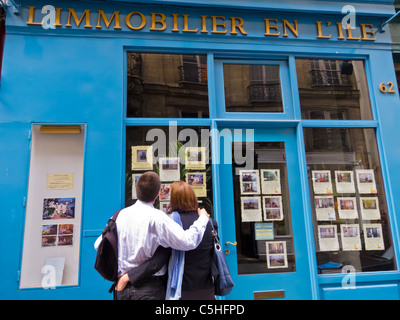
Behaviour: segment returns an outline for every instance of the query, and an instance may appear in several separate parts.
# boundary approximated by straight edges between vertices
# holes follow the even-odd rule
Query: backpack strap
[[[116,223],[116,220],[119,214],[122,209],[120,209],[116,211],[112,217],[108,220],[107,225],[103,231],[102,234],[103,238],[104,236],[107,232],[108,232],[111,225]]]
[[[122,209],[120,209],[116,211],[113,216],[110,220],[114,220],[112,221],[116,222],[116,220],[119,214]]]

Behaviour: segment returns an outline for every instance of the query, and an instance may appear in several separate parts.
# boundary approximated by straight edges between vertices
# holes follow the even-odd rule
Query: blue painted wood
[[[398,145],[399,134],[400,104],[398,95],[381,94],[377,88],[381,82],[396,81],[390,44],[390,32],[378,34],[375,42],[338,40],[334,22],[342,20],[341,7],[348,2],[340,1],[289,1],[251,1],[174,1],[170,0],[136,1],[137,5],[121,1],[65,1],[53,5],[63,7],[62,28],[47,31],[38,26],[27,26],[28,5],[36,5],[35,21],[42,21],[41,7],[50,3],[38,0],[33,3],[23,0],[23,12],[18,16],[7,13],[7,31],[0,91],[0,197],[2,205],[1,216],[5,229],[2,234],[11,245],[7,246],[0,257],[0,271],[3,276],[0,299],[110,299],[108,284],[93,269],[95,254],[93,247],[96,236],[112,213],[123,205],[124,193],[125,126],[134,125],[158,126],[166,125],[173,120],[179,125],[219,128],[249,127],[257,129],[272,128],[266,133],[259,134],[261,138],[281,138],[289,143],[288,157],[295,160],[291,165],[296,182],[291,188],[291,200],[303,206],[293,222],[299,274],[267,276],[236,276],[237,286],[232,295],[241,298],[251,298],[252,291],[264,291],[266,282],[270,283],[272,289],[285,289],[288,298],[320,298],[349,294],[327,288],[334,285],[339,287],[344,275],[316,275],[315,250],[302,130],[303,127],[330,127],[376,128],[380,158],[397,263],[400,263],[399,240],[400,176],[400,149]],[[49,290],[36,289],[18,290],[18,272],[21,263],[25,209],[23,203],[27,193],[30,149],[29,130],[34,123],[78,123],[87,125],[86,140],[80,271],[79,286]],[[125,119],[126,83],[126,54],[128,50],[141,52],[198,53],[207,54],[211,119],[130,119]],[[296,57],[364,59],[374,120],[370,121],[327,121],[301,120],[295,64]],[[287,108],[284,114],[254,115],[245,113],[234,116],[224,114],[222,67],[221,62],[233,59],[244,61],[278,61],[283,64],[284,76],[282,85],[289,90]],[[226,211],[232,212],[233,199],[229,192],[231,170],[226,165],[213,164],[214,200],[217,220],[222,228],[222,240],[231,241],[234,226]],[[227,23],[227,34],[211,34],[211,26],[207,24],[208,34],[191,34],[182,32],[182,14],[190,14],[190,28],[201,24],[200,15],[223,15],[229,24],[229,16],[242,16],[248,35],[232,35]],[[124,24],[126,14],[132,11],[142,11],[150,20],[150,12],[162,12],[168,16],[168,25],[171,27],[171,13],[180,13],[179,33],[172,32],[169,26],[165,32],[150,31],[149,23],[142,31],[128,30]],[[371,23],[375,26],[395,12],[390,1],[352,1],[358,11],[358,23]],[[392,295],[400,278],[399,271],[356,274],[364,297],[369,298],[365,290],[372,282],[382,296]],[[75,8],[80,17],[84,8],[92,9],[91,29],[64,26],[68,7]],[[98,9],[104,9],[108,17],[116,10],[121,10],[121,30],[96,30]],[[299,20],[299,37],[283,37],[281,19]],[[279,37],[266,37],[263,18],[277,18],[281,33]],[[332,40],[316,40],[316,20],[333,22],[329,29],[324,29],[324,34],[332,33]],[[304,293],[295,285],[298,275],[303,276],[308,285]],[[212,155],[214,160],[221,146],[217,144],[217,132],[213,132]],[[230,248],[229,262],[235,272],[234,261],[235,249]],[[163,6],[172,3],[186,6],[177,7]],[[318,284],[325,290],[321,293]]]
[[[386,284],[374,285],[358,286],[352,289],[349,288],[347,289],[340,287],[324,287],[321,289],[324,300],[399,300],[400,298],[399,286],[396,282],[396,284]]]
[[[307,255],[307,245],[303,212],[302,196],[300,178],[296,134],[296,129],[292,128],[278,129],[268,129],[256,128],[254,139],[257,142],[262,142],[281,141],[285,143],[290,204],[292,224],[292,230],[294,237],[294,247],[296,262],[296,272],[264,274],[239,275],[237,264],[237,252],[236,247],[224,245],[223,250],[229,247],[231,253],[226,257],[230,268],[231,274],[236,285],[227,299],[253,299],[253,293],[256,291],[285,290],[285,299],[312,299],[313,295],[311,286],[310,273],[310,266]],[[220,183],[225,186],[220,191],[220,196],[224,201],[224,207],[220,214],[223,244],[227,241],[233,242],[238,241],[235,230],[240,226],[235,226],[235,216],[233,192],[233,180],[232,165],[228,163],[232,153],[231,152],[225,152],[224,158],[219,166],[219,175]],[[224,145],[225,141],[221,141],[220,150],[220,154],[223,154],[227,147],[229,151],[231,146]],[[241,135],[234,137],[234,141],[245,141],[245,132]],[[219,127],[221,131],[225,127]]]

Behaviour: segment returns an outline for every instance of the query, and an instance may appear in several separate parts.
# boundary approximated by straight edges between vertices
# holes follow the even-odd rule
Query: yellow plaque
[[[47,190],[68,190],[73,189],[74,175],[74,174],[70,173],[72,174],[47,174]]]

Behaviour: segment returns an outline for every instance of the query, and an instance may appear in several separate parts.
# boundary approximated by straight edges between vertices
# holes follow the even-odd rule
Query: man
[[[142,174],[136,183],[137,202],[133,205],[124,209],[120,212],[116,221],[118,236],[118,274],[120,278],[115,290],[115,298],[118,300],[161,300],[165,299],[165,295],[164,276],[166,272],[166,265],[151,277],[147,279],[138,287],[132,285],[129,281],[128,275],[130,271],[152,258],[158,247],[171,248],[181,250],[193,250],[200,244],[209,219],[209,216],[205,210],[199,210],[199,217],[188,230],[184,231],[179,225],[167,216],[164,212],[154,208],[153,205],[159,193],[161,184],[159,177],[155,172],[147,172]],[[95,245],[96,250],[101,237],[100,236]]]

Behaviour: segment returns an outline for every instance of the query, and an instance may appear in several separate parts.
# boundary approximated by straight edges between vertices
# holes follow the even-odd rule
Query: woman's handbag
[[[215,294],[219,296],[223,296],[228,295],[231,291],[234,285],[234,283],[231,277],[227,263],[224,254],[221,249],[221,247],[219,243],[217,231],[215,230],[211,219],[210,222],[212,229],[212,235],[214,244],[213,259],[211,269],[211,274],[214,280]]]

